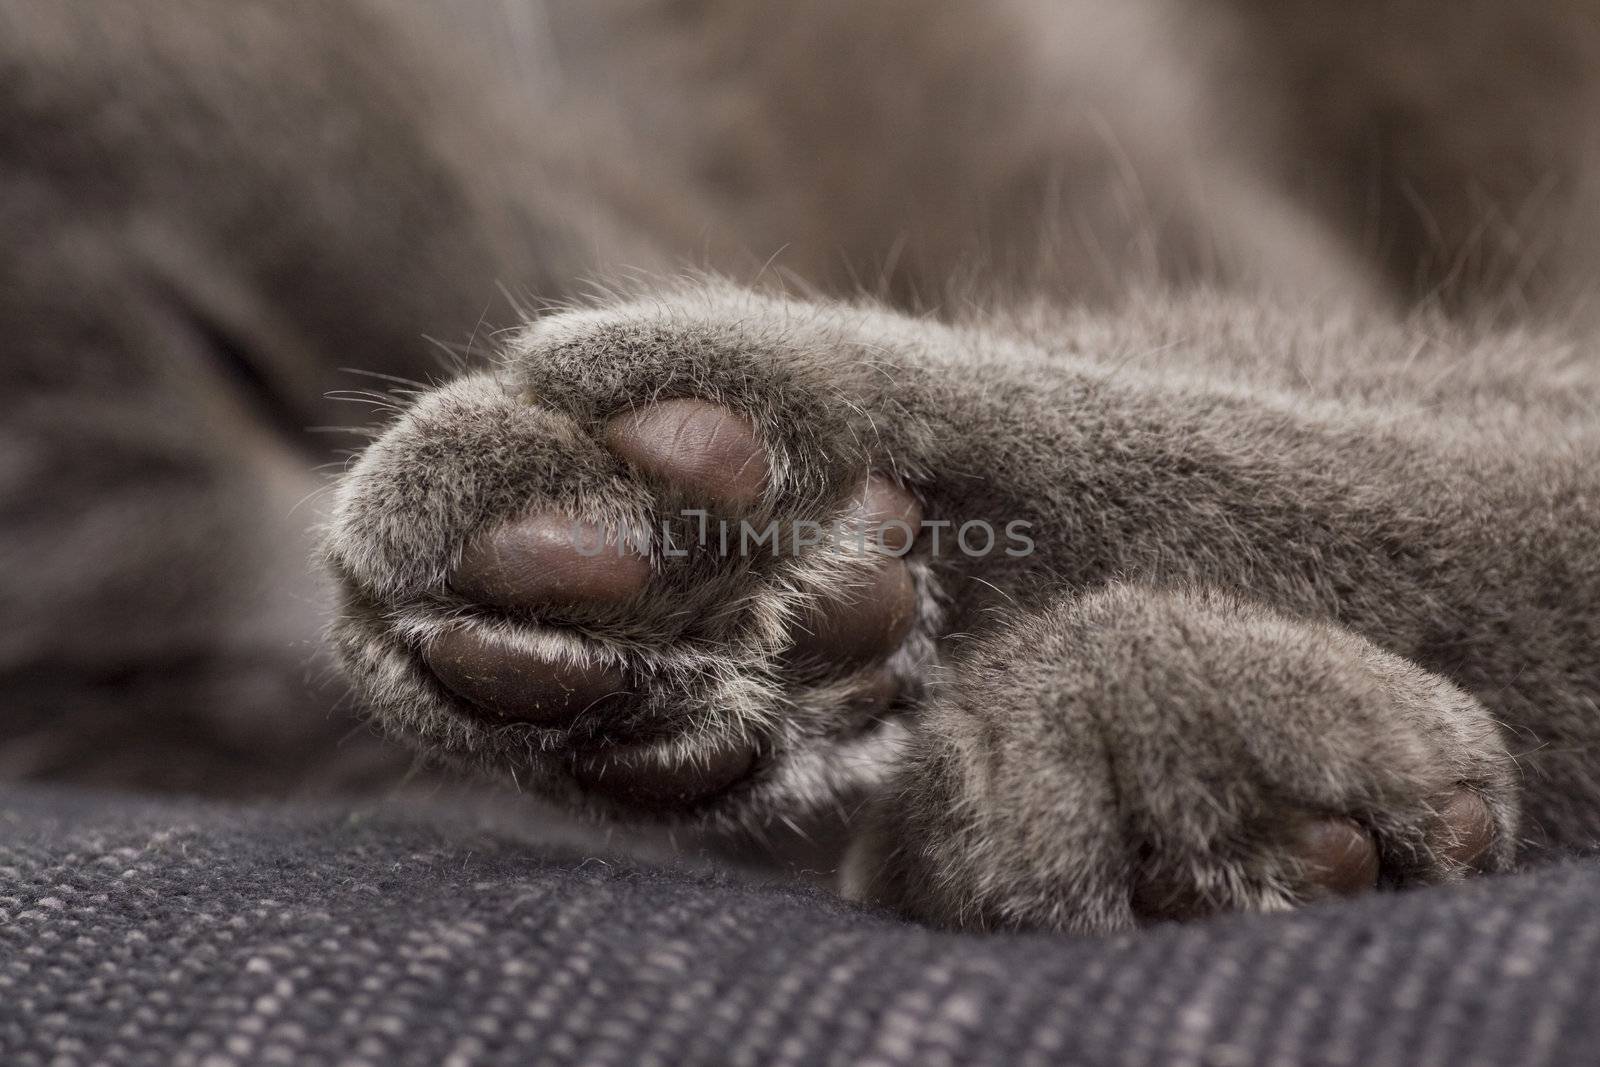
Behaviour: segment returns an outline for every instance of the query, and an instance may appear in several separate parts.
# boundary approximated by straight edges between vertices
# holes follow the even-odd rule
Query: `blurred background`
[[[1495,324],[1536,322],[1588,338],[1600,228],[1600,8],[1587,0],[1222,0],[1205,6],[1154,0],[476,0],[49,0],[0,0],[0,777],[235,796],[384,789],[417,773],[412,757],[369,734],[319,648],[329,604],[315,567],[316,529],[331,477],[406,397],[492,349],[495,330],[618,281],[702,268],[824,295],[868,295],[934,316],[1029,299],[1108,306],[1148,288],[1246,287],[1266,298],[1335,303],[1375,316],[1422,313]]]

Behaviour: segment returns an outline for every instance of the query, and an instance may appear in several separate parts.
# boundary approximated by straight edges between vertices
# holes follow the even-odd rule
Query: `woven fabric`
[[[46,792],[0,794],[0,1064],[32,1065],[429,1064],[844,1064],[1323,1065],[1534,1065],[1600,1063],[1600,867],[1586,860],[1459,888],[1387,895],[1282,916],[1240,917],[1107,939],[936,934],[840,903],[821,893],[557,854],[435,819],[300,809],[224,809]]]

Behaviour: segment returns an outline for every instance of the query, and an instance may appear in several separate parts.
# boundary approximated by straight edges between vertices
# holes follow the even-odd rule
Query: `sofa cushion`
[[[33,789],[0,795],[0,1062],[16,1067],[51,1064],[586,1064],[1176,1064],[1515,1065],[1596,1063],[1600,1043],[1600,866],[1584,859],[1461,887],[1376,896],[1287,915],[1228,918],[1110,938],[954,935],[921,929],[800,887],[755,884],[687,869],[654,868],[533,846],[452,817],[364,808],[224,807]]]

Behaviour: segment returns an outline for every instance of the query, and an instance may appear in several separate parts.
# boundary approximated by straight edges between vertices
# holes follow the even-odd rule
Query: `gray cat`
[[[411,760],[353,722],[317,651],[323,628],[375,724],[446,766],[488,771],[573,812],[757,842],[782,826],[842,847],[841,889],[944,925],[1092,930],[1460,877],[1594,838],[1600,554],[1596,367],[1589,348],[1600,26],[1583,4],[1475,5],[1443,18],[1395,0],[1334,33],[1313,5],[1120,3],[573,2],[295,4],[254,0],[7,1],[0,4],[0,322],[10,340],[5,414],[0,767],[7,775],[243,794],[386,789]],[[333,426],[374,438],[326,493],[317,468],[339,453]],[[305,564],[318,541],[331,583]]]

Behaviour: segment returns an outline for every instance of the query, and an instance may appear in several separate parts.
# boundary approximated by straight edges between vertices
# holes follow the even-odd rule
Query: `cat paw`
[[[1472,872],[1506,869],[1514,852],[1517,808],[1510,760],[1496,727],[1478,702],[1449,682],[1332,625],[1292,620],[1226,596],[1116,585],[1019,624],[958,668],[957,681],[929,703],[896,787],[884,791],[846,866],[846,892],[943,925],[1098,932],[1228,911],[1271,911],[1366,891],[1456,880]]]
[[[343,592],[333,640],[380,724],[434,754],[508,773],[539,794],[607,814],[737,820],[759,810],[801,815],[880,782],[890,763],[897,712],[917,700],[932,657],[940,604],[919,538],[921,505],[836,395],[839,376],[734,315],[717,324],[628,310],[570,313],[529,328],[496,371],[469,376],[423,396],[360,457],[341,485],[324,552]]]

